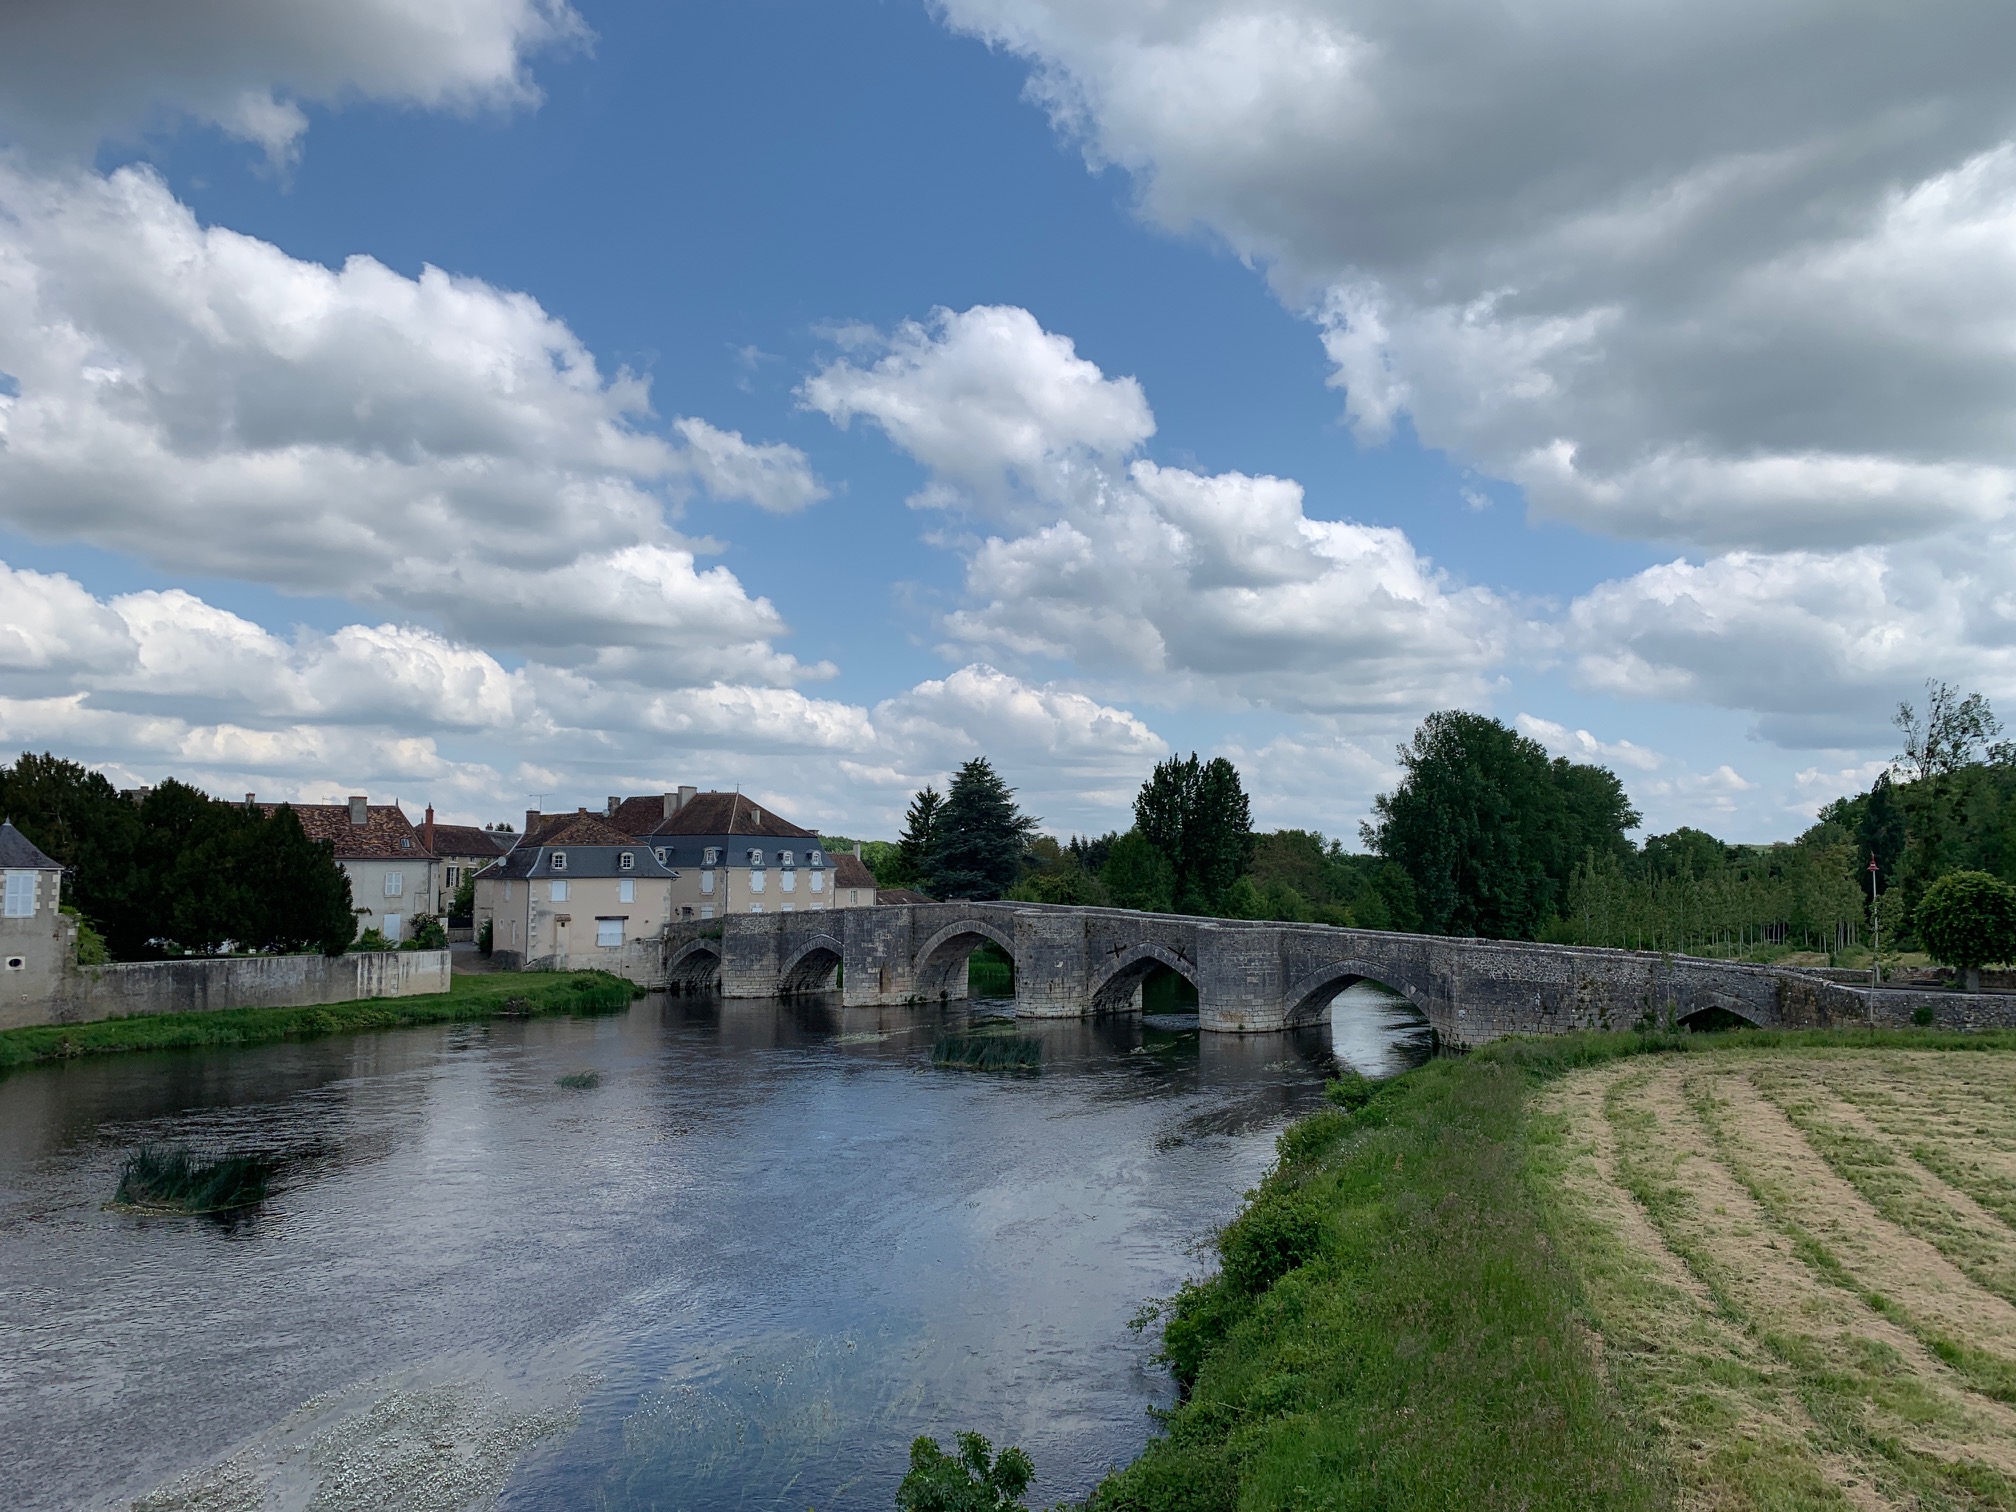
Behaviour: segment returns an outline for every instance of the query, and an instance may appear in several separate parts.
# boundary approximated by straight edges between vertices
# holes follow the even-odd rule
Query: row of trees
[[[23,755],[12,767],[0,768],[0,814],[10,818],[27,838],[69,871],[65,899],[103,942],[110,959],[127,960],[238,949],[339,952],[349,946],[356,932],[348,880],[326,842],[311,841],[285,805],[269,816],[256,807],[220,802],[182,783],[165,780],[138,803],[122,797],[103,776],[52,755]]]

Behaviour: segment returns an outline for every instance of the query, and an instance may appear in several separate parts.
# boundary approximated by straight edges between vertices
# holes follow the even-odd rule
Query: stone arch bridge
[[[1874,993],[1800,971],[1650,953],[1004,902],[953,902],[746,916],[670,927],[664,941],[662,985],[687,992],[718,989],[730,998],[786,995],[828,989],[838,974],[845,1006],[860,1007],[965,998],[968,956],[987,941],[1014,959],[1017,1016],[1080,1017],[1139,1011],[1141,984],[1157,971],[1172,971],[1196,988],[1202,1030],[1225,1033],[1273,1032],[1321,1020],[1335,995],[1358,980],[1378,982],[1406,996],[1448,1045],[1475,1045],[1508,1034],[1591,1028],[1673,1027],[1717,1008],[1764,1027],[1868,1022]]]

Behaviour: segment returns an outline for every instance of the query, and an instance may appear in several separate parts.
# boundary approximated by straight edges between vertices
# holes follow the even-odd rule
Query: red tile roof
[[[636,843],[634,837],[618,828],[603,816],[579,810],[573,813],[542,814],[521,839],[520,844],[530,847],[558,845],[629,846]]]
[[[625,797],[608,817],[609,822],[628,836],[640,839],[652,833],[667,817],[665,798],[662,794]]]
[[[908,888],[877,889],[876,902],[881,905],[914,904],[930,903],[936,901],[925,894]]]
[[[332,842],[336,859],[432,859],[432,854],[423,848],[418,830],[397,805],[366,805],[366,824],[352,825],[348,804],[289,804],[309,839]],[[257,806],[269,815],[284,805],[263,802]]]
[[[649,833],[656,835],[753,836],[818,840],[816,831],[792,824],[747,796],[726,792],[705,792],[698,794]]]
[[[872,873],[861,859],[850,852],[831,855],[834,887],[873,888],[877,885]]]
[[[437,822],[434,831],[434,855],[445,857],[492,858],[506,854],[518,838],[513,834],[488,830],[473,826],[441,824]]]

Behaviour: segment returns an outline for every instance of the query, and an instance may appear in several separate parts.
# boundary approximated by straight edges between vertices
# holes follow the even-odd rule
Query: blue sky
[[[1240,761],[1262,820],[1351,836],[1419,716],[1453,703],[1492,711],[1562,752],[1614,764],[1656,830],[1694,822],[1734,839],[1782,838],[1890,754],[1889,711],[1933,675],[2009,698],[2007,308],[2016,286],[2012,108],[1977,56],[2011,40],[1993,7],[1950,5],[1911,31],[1806,5],[1649,7],[1633,19],[1554,0],[1509,39],[1494,8],[1343,0],[664,4],[309,0],[250,27],[220,0],[153,38],[108,0],[0,19],[0,668],[0,742],[73,754],[118,776],[312,798],[363,790],[472,820],[684,782],[745,785],[810,824],[886,835],[910,790],[983,750],[1059,832],[1124,824],[1127,798],[1158,755],[1195,748]]]

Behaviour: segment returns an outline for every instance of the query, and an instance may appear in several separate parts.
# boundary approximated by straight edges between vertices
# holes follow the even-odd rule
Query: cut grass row
[[[604,972],[475,974],[454,976],[448,993],[396,998],[378,998],[307,1007],[229,1009],[212,1012],[128,1017],[80,1024],[37,1026],[0,1031],[0,1072],[32,1064],[131,1051],[243,1046],[336,1034],[499,1017],[616,1012],[627,1006],[638,992],[630,982]]]
[[[1660,1253],[1669,1275],[1564,1199],[1560,1129],[1535,1098],[1576,1072],[1655,1055],[1706,1067],[1733,1050],[2016,1050],[2016,1035],[1894,1031],[1748,1032],[1724,1035],[1576,1035],[1501,1043],[1382,1083],[1333,1086],[1332,1106],[1282,1136],[1279,1161],[1218,1240],[1219,1272],[1186,1287],[1166,1306],[1163,1351],[1185,1393],[1140,1458],[1099,1485],[1089,1506],[1111,1512],[1231,1512],[1236,1509],[1655,1508],[1682,1505],[1802,1507],[1844,1504],[1800,1446],[1814,1432],[1841,1444],[1857,1438],[1849,1402],[1832,1388],[1841,1361],[1776,1354],[1708,1256],[1690,1273],[1681,1229]],[[1688,1197],[1657,1168],[1657,1148],[1627,1100],[1609,1123],[1629,1150],[1627,1216],[1641,1225]],[[2004,1505],[2000,1478],[1913,1461],[1903,1488],[1929,1505]],[[1955,1362],[1960,1373],[1987,1385],[1988,1361]],[[1820,1251],[1776,1257],[1805,1276]]]

